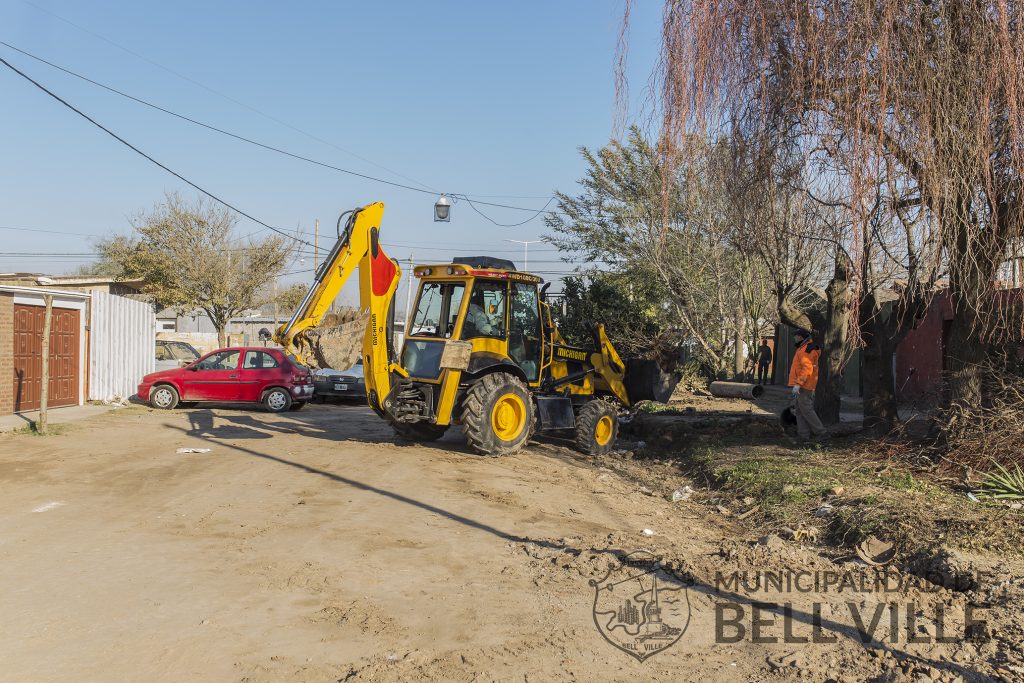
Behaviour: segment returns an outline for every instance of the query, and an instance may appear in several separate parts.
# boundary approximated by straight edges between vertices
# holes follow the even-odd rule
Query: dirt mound
[[[337,312],[327,314],[314,334],[309,335],[314,339],[312,350],[318,368],[330,368],[338,370],[345,370],[353,366],[360,357],[363,338],[370,315],[355,308],[343,308]]]

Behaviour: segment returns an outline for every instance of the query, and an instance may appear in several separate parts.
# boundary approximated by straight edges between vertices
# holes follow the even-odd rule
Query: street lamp
[[[441,194],[434,206],[434,222],[450,222],[450,215],[451,203],[445,194]]]
[[[523,269],[524,271],[528,270],[528,248],[529,244],[541,242],[543,240],[524,240],[508,239],[504,239],[503,241],[523,244],[524,248],[524,262]]]

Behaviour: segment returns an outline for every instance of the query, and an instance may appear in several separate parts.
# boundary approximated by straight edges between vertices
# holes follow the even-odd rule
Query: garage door
[[[38,409],[40,400],[42,361],[42,335],[45,307],[15,304],[14,310],[14,408],[16,412]],[[78,404],[79,394],[79,310],[53,308],[50,341],[50,375],[48,405],[54,407]]]

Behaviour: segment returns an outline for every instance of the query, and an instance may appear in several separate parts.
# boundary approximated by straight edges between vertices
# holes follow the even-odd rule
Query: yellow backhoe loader
[[[595,456],[611,451],[618,432],[618,407],[631,405],[624,382],[625,366],[600,325],[594,327],[592,348],[580,348],[567,344],[555,326],[540,277],[516,270],[512,262],[484,256],[456,258],[451,264],[415,265],[414,274],[420,281],[401,350],[393,348],[394,302],[401,271],[397,263],[386,255],[379,241],[384,204],[374,203],[341,215],[338,241],[317,272],[313,284],[290,320],[276,331],[273,339],[300,362],[310,365],[317,326],[355,270],[359,271],[360,307],[369,318],[361,346],[368,405],[391,424],[400,437],[416,441],[438,440],[452,424],[461,424],[469,445],[480,454],[501,455],[518,451],[536,431],[574,434],[577,449]]]

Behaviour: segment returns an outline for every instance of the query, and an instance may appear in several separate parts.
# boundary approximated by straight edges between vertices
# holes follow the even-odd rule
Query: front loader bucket
[[[626,370],[623,382],[630,400],[631,406],[642,400],[648,400],[667,403],[680,379],[677,374],[663,372],[655,360],[631,358],[626,361]]]

